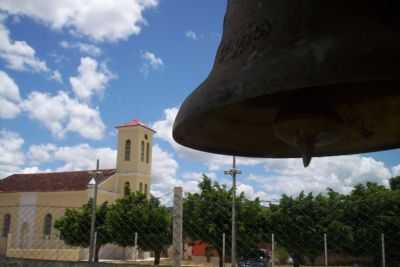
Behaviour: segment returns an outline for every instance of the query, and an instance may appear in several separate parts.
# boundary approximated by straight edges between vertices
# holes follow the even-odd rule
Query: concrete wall
[[[4,256],[6,255],[7,245],[7,238],[1,237],[0,238],[0,256]]]

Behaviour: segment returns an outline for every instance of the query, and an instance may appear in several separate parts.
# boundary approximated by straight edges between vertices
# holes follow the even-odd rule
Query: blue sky
[[[211,68],[222,33],[222,23],[227,1],[204,0],[199,1],[157,0],[96,0],[84,1],[72,0],[58,1],[44,0],[31,5],[31,0],[1,0],[0,8],[0,178],[16,172],[32,172],[73,170],[93,168],[96,158],[100,158],[103,168],[114,167],[116,138],[114,127],[133,118],[138,118],[157,130],[153,155],[153,193],[160,195],[171,191],[174,185],[183,185],[186,191],[193,191],[202,173],[206,173],[215,180],[229,184],[229,178],[223,176],[223,170],[229,167],[232,158],[198,152],[178,146],[171,138],[171,127],[177,111],[184,98],[204,80]],[[243,172],[239,180],[239,189],[252,197],[257,196],[266,199],[277,199],[281,193],[296,194],[301,190],[319,192],[328,187],[347,193],[354,184],[371,180],[387,185],[389,177],[400,173],[398,150],[370,154],[315,159],[307,170],[303,168],[300,160],[239,159],[239,165]]]

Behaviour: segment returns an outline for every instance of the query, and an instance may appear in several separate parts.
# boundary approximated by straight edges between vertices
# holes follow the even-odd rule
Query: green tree
[[[390,186],[391,190],[400,190],[400,176],[395,176],[397,177],[393,177],[388,181],[390,182]]]
[[[183,227],[185,236],[193,240],[201,240],[205,242],[212,248],[216,250],[220,259],[220,266],[222,266],[222,234],[226,234],[227,255],[229,255],[231,241],[229,239],[231,231],[231,223],[232,191],[227,189],[226,185],[221,185],[217,182],[213,183],[208,177],[204,175],[202,180],[199,184],[199,193],[190,193],[185,197],[183,207]],[[263,220],[263,208],[258,200],[252,201],[245,198],[244,194],[240,194],[236,199],[238,213],[237,218],[238,246],[238,257],[245,257],[255,250],[260,242],[264,240],[262,224]]]
[[[90,246],[90,229],[91,225],[92,203],[92,199],[90,199],[88,203],[79,208],[71,209],[66,209],[64,216],[55,221],[55,228],[60,231],[60,235],[66,244],[72,246],[77,246],[87,248]],[[110,242],[110,237],[105,226],[105,221],[108,210],[108,204],[106,202],[96,208],[96,228],[97,234],[95,254],[95,262],[98,262],[100,248]]]
[[[109,231],[112,237],[112,242],[123,247],[134,246],[135,242],[134,233],[138,232],[138,245],[141,249],[154,252],[155,257],[154,261],[154,265],[159,265],[161,254],[170,245],[172,240],[171,229],[171,215],[168,209],[162,206],[157,199],[152,197],[149,200],[144,194],[137,192],[128,195],[122,199],[117,200],[111,207],[107,215],[106,223]]]
[[[400,261],[400,190],[389,190],[383,186],[372,183],[368,183],[365,185],[357,185],[348,197],[346,202],[345,223],[352,227],[352,236],[353,242],[349,251],[355,256],[373,257],[375,266],[379,265],[381,254],[381,234],[384,233],[386,238],[385,246],[387,247],[387,259],[389,266],[394,265],[398,265]]]
[[[327,195],[317,195],[300,193],[298,197],[291,197],[283,195],[278,205],[271,205],[266,222],[274,233],[279,244],[287,249],[293,260],[293,265],[297,267],[305,263],[306,259],[313,264],[317,257],[322,255],[323,249],[323,237],[326,232],[329,237],[329,245],[330,250],[341,250],[343,246],[349,246],[351,241],[351,228],[344,224],[342,221],[344,211],[343,196],[330,189]]]

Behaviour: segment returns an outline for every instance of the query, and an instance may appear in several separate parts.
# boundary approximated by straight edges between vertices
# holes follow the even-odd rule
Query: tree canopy
[[[139,233],[138,242],[138,246],[145,251],[154,251],[155,257],[154,264],[159,266],[161,253],[168,248],[172,241],[171,228],[171,215],[168,209],[162,206],[158,200],[152,197],[149,200],[146,195],[138,192],[131,193],[125,197],[116,201],[111,207],[106,219],[106,223],[112,238],[112,242],[118,245],[125,247],[129,246],[132,247],[135,245],[135,232]]]
[[[309,262],[314,263],[317,257],[320,256],[324,248],[323,246],[324,242],[323,238],[325,233],[329,236],[331,249],[341,250],[342,246],[349,245],[350,239],[350,228],[342,222],[344,206],[342,201],[344,197],[331,190],[327,195],[317,195],[300,193],[298,197],[291,197],[284,195],[278,204],[271,206],[268,215],[267,222],[271,231],[275,234],[276,238],[281,246],[285,247],[289,252],[294,262],[294,266],[298,266],[305,263],[305,257]]]
[[[92,199],[90,199],[87,204],[83,205],[83,207],[76,209],[66,209],[64,216],[59,219],[55,222],[55,228],[60,231],[60,235],[66,244],[73,246],[77,246],[86,248],[90,246],[90,234],[92,210]],[[109,234],[107,226],[105,225],[105,221],[108,210],[108,203],[106,202],[97,207],[96,212],[96,226],[97,236],[96,240],[95,261],[98,262],[100,248],[104,245],[110,242],[111,238]]]
[[[232,191],[225,186],[211,181],[207,176],[203,176],[203,180],[199,184],[199,193],[189,193],[184,200],[183,209],[183,226],[185,237],[194,240],[201,240],[207,243],[211,247],[216,250],[220,258],[220,266],[222,266],[222,237],[224,232],[226,235],[226,245],[227,251],[229,251],[231,242],[230,238],[231,234],[232,198]],[[265,231],[262,227],[263,209],[258,199],[252,201],[245,198],[244,194],[240,194],[236,200],[238,213],[237,218],[238,246],[238,256],[244,256],[250,253],[256,249],[258,244],[263,241]]]
[[[400,176],[397,176],[393,177],[389,180],[390,184],[391,191],[392,190],[400,190]]]

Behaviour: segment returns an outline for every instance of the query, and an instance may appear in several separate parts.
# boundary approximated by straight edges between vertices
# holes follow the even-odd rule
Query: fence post
[[[225,267],[225,233],[223,233],[222,240],[222,261],[223,267]]]
[[[139,233],[135,232],[134,241],[134,261],[137,261],[137,257],[138,251],[137,246],[138,238],[138,234]]]
[[[324,233],[324,250],[325,262],[325,266],[328,266],[328,256],[327,241],[327,235],[328,234]]]
[[[272,234],[272,239],[271,254],[271,267],[274,267],[275,265],[275,237],[273,233]]]
[[[381,239],[382,255],[382,267],[386,267],[386,263],[385,248],[385,236],[383,232],[381,235]]]
[[[173,219],[173,267],[181,267],[182,249],[182,239],[183,217],[183,203],[182,198],[183,192],[182,187],[175,187],[174,190],[174,196]]]
[[[94,233],[93,245],[92,258],[93,256],[92,262],[95,262],[96,256],[96,249],[97,245],[98,233],[96,230]]]

